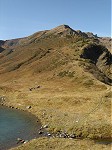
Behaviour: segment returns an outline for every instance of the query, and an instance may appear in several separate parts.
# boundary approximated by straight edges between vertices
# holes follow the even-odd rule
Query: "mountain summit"
[[[48,31],[48,33],[49,33],[56,35],[58,34],[63,35],[61,34],[66,35],[68,35],[66,34],[71,35],[77,34],[77,32],[75,31],[67,25],[61,25]]]
[[[67,29],[71,29],[68,25],[62,24],[64,25],[60,25],[52,29],[55,30],[55,29],[58,30],[62,30]]]
[[[75,31],[67,25],[63,24],[63,25],[58,26],[50,30],[59,31],[57,32],[62,32],[66,30],[70,30]]]
[[[0,40],[0,45],[2,48],[6,47],[4,48],[19,46],[19,45],[30,44],[28,43],[36,41],[40,39],[47,38],[54,36],[62,37],[71,36],[79,36],[85,38],[95,38],[100,41],[106,46],[110,49],[111,46],[110,41],[112,39],[108,38],[103,38],[97,37],[97,35],[92,34],[94,33],[88,32],[83,32],[79,30],[75,30],[70,27],[70,26],[64,24],[59,26],[58,26],[50,30],[40,31],[33,34],[29,36],[28,37],[15,39],[3,41],[4,40]]]

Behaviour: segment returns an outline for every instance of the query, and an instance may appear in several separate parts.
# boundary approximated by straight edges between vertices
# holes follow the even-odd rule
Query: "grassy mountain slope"
[[[108,138],[111,136],[110,133],[111,123],[110,125],[111,111],[110,109],[111,105],[111,92],[110,88],[111,82],[111,72],[110,68],[111,64],[111,59],[110,46],[109,42],[103,42],[101,38],[89,33],[90,34],[79,31],[75,31],[66,25],[62,25],[51,30],[41,31],[34,34],[28,37],[0,42],[1,49],[0,56],[0,95],[4,95],[6,97],[3,103],[9,106],[13,106],[22,109],[26,109],[26,106],[30,105],[33,107],[27,111],[29,111],[38,116],[41,121],[43,125],[48,123],[48,130],[52,133],[58,134],[61,132],[67,132],[69,135],[74,134],[78,137],[95,138]],[[65,140],[61,142],[64,144]],[[40,88],[37,88],[39,84]]]

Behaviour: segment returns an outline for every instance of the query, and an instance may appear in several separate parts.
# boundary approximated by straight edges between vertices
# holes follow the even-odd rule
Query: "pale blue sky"
[[[24,37],[32,34],[35,32],[42,30],[50,29],[62,24],[66,24],[68,25],[75,30],[88,31],[95,33],[93,34],[97,34],[100,36],[111,36],[111,0],[0,0],[0,39],[11,39],[15,38]]]

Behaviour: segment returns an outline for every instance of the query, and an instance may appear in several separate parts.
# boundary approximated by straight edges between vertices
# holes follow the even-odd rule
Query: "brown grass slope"
[[[70,28],[70,27],[66,25],[62,25],[58,27],[48,31],[43,31],[36,33],[33,35],[26,38],[20,39],[11,40],[7,41],[3,44],[1,48],[1,52],[2,52],[0,56],[1,60],[0,73],[4,73],[19,70],[21,73],[21,70],[26,72],[39,73],[43,71],[51,71],[57,68],[59,68],[65,66],[66,68],[69,64],[80,63],[81,61],[85,61],[87,60],[93,70],[93,75],[96,69],[97,70],[98,70],[96,74],[103,76],[104,79],[100,80],[110,85],[111,79],[109,79],[110,75],[111,55],[110,53],[105,47],[98,45],[100,43],[98,39],[92,38],[88,38],[86,34],[81,32],[77,32]],[[79,58],[84,58],[84,60],[83,60]],[[3,49],[6,48],[6,50]],[[86,62],[83,63],[86,64]]]
[[[80,31],[76,31],[72,29],[66,25],[62,25],[51,30],[41,31],[34,34],[28,37],[23,38],[19,39],[2,42],[1,46],[4,50],[0,54],[0,95],[4,95],[6,98],[3,102],[4,104],[13,106],[22,109],[26,109],[26,106],[30,105],[33,107],[27,111],[29,111],[39,117],[43,125],[48,123],[48,130],[52,133],[58,134],[66,131],[69,135],[74,134],[78,137],[89,138],[110,138],[111,134],[110,129],[111,129],[111,125],[110,121],[111,117],[111,92],[110,88],[111,82],[111,71],[110,69],[112,56],[111,56],[109,44],[108,45],[109,49],[106,48],[106,46],[102,45],[98,37],[89,35]],[[63,148],[67,146],[65,143],[66,139],[62,139],[62,144]],[[68,139],[67,143],[71,143],[71,147],[75,146],[73,141],[72,144]],[[51,140],[50,142],[57,143],[58,139],[54,139],[54,141]],[[42,149],[48,149],[46,148],[44,144]],[[40,84],[40,88],[35,88]],[[84,149],[87,149],[86,144]],[[39,141],[37,139],[37,146]],[[28,90],[32,88],[32,91]],[[95,149],[94,145],[92,149]],[[43,139],[46,141],[48,139]],[[28,148],[26,144],[26,149]]]

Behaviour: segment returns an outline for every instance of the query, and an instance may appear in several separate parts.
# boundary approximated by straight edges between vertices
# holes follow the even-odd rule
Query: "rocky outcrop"
[[[0,40],[0,46],[2,46],[5,42],[6,41]]]
[[[96,78],[105,83],[110,84],[111,84],[112,80],[110,78],[110,68],[112,61],[112,56],[110,52],[109,52],[107,48],[101,45],[94,44],[91,44],[87,45],[87,46],[83,48],[83,53],[82,51],[81,58],[83,58],[89,60],[89,63],[92,64],[88,69],[89,71],[92,70],[91,72]]]
[[[5,49],[1,47],[0,48],[0,53],[4,51]]]

